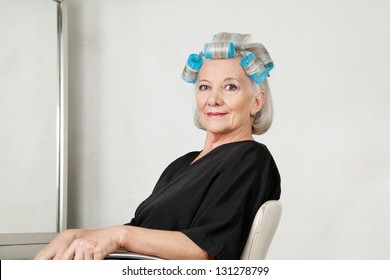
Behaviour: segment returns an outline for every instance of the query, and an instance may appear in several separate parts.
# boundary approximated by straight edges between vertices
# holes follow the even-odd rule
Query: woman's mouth
[[[218,112],[208,112],[207,115],[209,117],[221,117],[225,115],[226,115],[226,113]]]

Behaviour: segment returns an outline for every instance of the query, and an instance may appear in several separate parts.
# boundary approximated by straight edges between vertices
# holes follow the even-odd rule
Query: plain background
[[[0,233],[55,232],[57,228],[58,204],[58,194],[56,172],[56,115],[58,91],[56,10],[56,3],[52,1],[38,0],[0,0]]]
[[[69,228],[94,228],[126,223],[131,219],[138,204],[149,195],[164,168],[173,160],[189,151],[203,149],[204,132],[195,128],[192,122],[194,99],[192,86],[181,80],[181,73],[188,55],[202,50],[203,44],[210,41],[214,34],[223,31],[253,34],[254,41],[264,43],[275,62],[275,68],[271,73],[270,82],[275,108],[274,124],[270,131],[255,138],[268,146],[278,165],[282,178],[283,216],[268,255],[269,259],[390,259],[390,224],[387,216],[390,211],[390,148],[389,104],[390,100],[389,66],[390,62],[390,2],[386,0],[329,0],[325,1],[249,0],[234,1],[144,0],[68,0],[69,19]]]

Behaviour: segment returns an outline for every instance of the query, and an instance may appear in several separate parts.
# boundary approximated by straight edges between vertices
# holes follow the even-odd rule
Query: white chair
[[[281,216],[282,212],[282,205],[280,201],[275,200],[271,200],[264,203],[258,210],[253,222],[247,241],[240,258],[242,260],[260,260],[265,259],[269,248],[280,221]]]
[[[264,203],[257,212],[253,221],[251,229],[244,248],[240,258],[242,260],[258,260],[265,259],[269,248],[280,221],[282,210],[282,205],[280,201],[275,200],[271,200]],[[118,251],[107,256],[106,259],[131,259],[154,260],[160,259],[162,258],[124,251]]]

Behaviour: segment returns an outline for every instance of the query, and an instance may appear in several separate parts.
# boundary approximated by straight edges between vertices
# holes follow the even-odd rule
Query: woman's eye
[[[201,91],[204,91],[210,88],[209,87],[208,85],[199,85],[199,88],[197,88]]]
[[[225,89],[229,91],[233,91],[237,90],[237,86],[233,84],[229,84],[225,86]]]

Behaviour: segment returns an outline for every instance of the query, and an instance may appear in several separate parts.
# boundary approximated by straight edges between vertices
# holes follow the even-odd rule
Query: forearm
[[[185,235],[181,232],[156,230],[130,226],[114,226],[98,230],[67,230],[58,235],[52,242],[37,254],[36,259],[102,259],[109,254],[123,248],[129,251],[143,254],[152,255],[168,259],[207,259],[208,255]]]
[[[131,226],[122,226],[120,229],[122,233],[120,235],[120,246],[129,251],[143,254],[152,255],[168,259],[208,259],[207,253],[198,246],[190,239],[182,233],[177,231],[167,231],[150,229]]]

